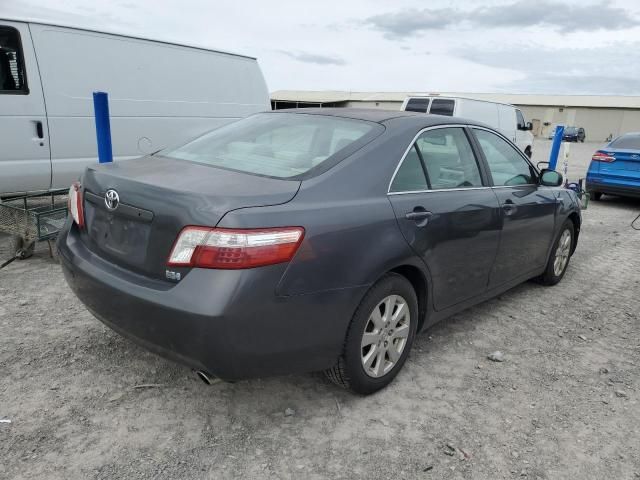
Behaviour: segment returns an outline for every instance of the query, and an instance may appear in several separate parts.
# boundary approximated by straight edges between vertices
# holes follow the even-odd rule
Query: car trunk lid
[[[165,279],[165,265],[172,246],[182,228],[189,225],[215,226],[227,212],[240,208],[281,204],[290,201],[296,194],[300,185],[299,181],[277,179],[233,171],[195,163],[158,156],[150,156],[139,159],[89,167],[83,176],[85,228],[81,238],[94,253],[118,265],[143,275]],[[111,190],[117,192],[118,204],[115,209],[108,209],[105,194]]]
[[[640,172],[640,151],[634,150],[610,148],[602,150],[615,157],[615,161],[609,164],[612,170],[622,170]]]

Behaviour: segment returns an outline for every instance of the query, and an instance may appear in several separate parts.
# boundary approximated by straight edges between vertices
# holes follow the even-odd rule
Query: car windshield
[[[327,116],[286,113],[262,113],[233,123],[213,131],[177,148],[164,151],[159,154],[167,157],[191,161],[254,174],[280,178],[288,178],[298,176],[319,165],[331,157],[348,148],[365,142],[383,128],[371,122]]]
[[[565,134],[573,134],[577,133],[577,127],[566,127],[564,131]]]
[[[611,143],[608,147],[614,148],[636,150],[640,150],[640,134],[635,134],[633,135],[624,135],[618,138]]]

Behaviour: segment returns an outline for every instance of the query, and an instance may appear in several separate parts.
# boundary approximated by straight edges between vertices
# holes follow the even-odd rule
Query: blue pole
[[[554,170],[556,169],[560,148],[562,141],[564,129],[564,125],[558,125],[555,132],[549,159],[549,169]]]
[[[95,116],[98,154],[99,163],[106,163],[114,161],[113,160],[110,124],[108,101],[108,94],[104,92],[93,92],[93,96]]]

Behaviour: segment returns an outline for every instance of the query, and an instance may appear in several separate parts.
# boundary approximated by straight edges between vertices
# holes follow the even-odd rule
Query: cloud
[[[280,50],[280,54],[281,53],[301,62],[322,65],[337,65],[339,66],[346,65],[346,63],[342,58],[310,53],[306,52],[291,52]]]
[[[365,23],[371,25],[375,28],[384,32],[385,36],[392,39],[397,39],[413,36],[427,30],[441,30],[446,28],[456,22],[460,12],[452,9],[410,9],[405,11],[387,14],[375,15],[365,20]]]
[[[636,95],[640,94],[640,83],[637,79],[637,66],[640,62],[640,42],[618,42],[599,47],[567,48],[552,49],[548,47],[521,45],[505,48],[480,48],[469,46],[453,50],[452,54],[460,58],[485,66],[510,69],[521,74],[522,79],[502,86],[503,90],[536,93],[552,92],[562,94],[595,94]]]
[[[536,75],[530,75],[522,82],[517,84],[526,86],[527,92],[536,93],[543,93],[552,92],[562,94],[587,94],[600,95],[604,94],[617,95],[640,95],[640,90],[637,80],[633,78],[616,76],[590,75],[586,76],[582,74],[573,74],[556,74],[540,76]],[[512,92],[517,85],[513,85],[511,89]]]
[[[596,29],[622,30],[639,25],[638,19],[631,17],[629,12],[621,8],[612,6],[611,2],[606,0],[590,4],[585,4],[581,2],[572,4],[550,0],[535,1],[525,0],[520,0],[510,5],[483,7],[471,12],[468,19],[473,25],[489,27],[519,27],[548,26],[563,32],[590,31]]]
[[[472,9],[455,9],[451,8],[437,9],[413,9],[372,16],[364,20],[365,24],[383,32],[384,36],[391,39],[402,39],[415,36],[427,31],[442,30],[452,26],[465,24],[472,28],[503,27],[519,28],[536,27],[550,27],[562,33],[607,29],[608,30],[619,30],[628,29],[640,25],[640,20],[623,8],[613,6],[609,0],[588,4],[581,3],[571,4],[556,0],[518,0],[512,3]]]
[[[67,11],[60,10],[55,7],[49,7],[45,5],[35,5],[32,0],[16,0],[12,5],[9,18],[13,17],[22,18],[27,18],[33,21],[41,21],[44,23],[50,23],[75,26],[81,28],[114,31],[120,31],[127,27],[134,28],[134,23],[129,19],[116,12],[99,12],[91,5],[85,5],[81,4]]]

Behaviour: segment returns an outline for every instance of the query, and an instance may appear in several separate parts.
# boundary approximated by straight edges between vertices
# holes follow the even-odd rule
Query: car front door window
[[[535,171],[531,166],[515,148],[499,136],[486,130],[475,129],[475,133],[477,138],[483,151],[495,186],[511,186],[533,184],[537,183],[537,177]]]

